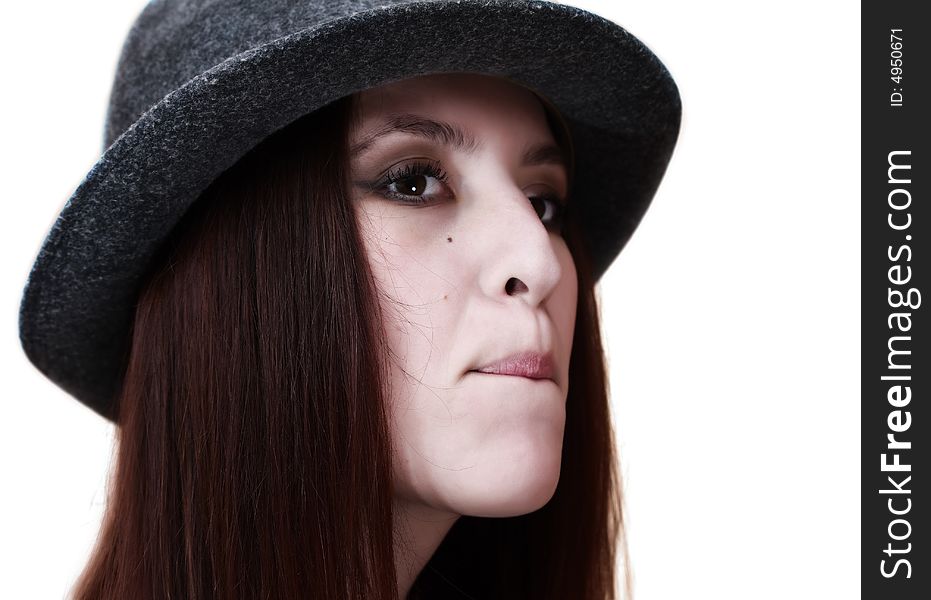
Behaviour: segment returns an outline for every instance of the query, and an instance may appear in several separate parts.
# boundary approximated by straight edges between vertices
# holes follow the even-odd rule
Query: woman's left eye
[[[530,196],[529,199],[537,214],[548,229],[561,230],[565,215],[565,206],[557,197],[553,196],[541,195],[543,196]]]

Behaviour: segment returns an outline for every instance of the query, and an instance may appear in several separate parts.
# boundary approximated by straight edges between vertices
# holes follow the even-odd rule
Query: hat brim
[[[549,3],[424,1],[367,10],[294,33],[237,55],[193,78],[148,109],[109,146],[73,194],[46,237],[25,287],[20,312],[20,338],[27,356],[51,381],[109,420],[126,354],[137,293],[154,254],[190,205],[211,182],[271,133],[340,97],[387,82],[427,73],[474,72],[503,76],[537,91],[559,108],[569,127],[576,153],[572,209],[586,235],[597,280],[617,256],[640,221],[664,173],[678,135],[681,110],[678,89],[666,69],[650,50],[618,25],[581,9]]]

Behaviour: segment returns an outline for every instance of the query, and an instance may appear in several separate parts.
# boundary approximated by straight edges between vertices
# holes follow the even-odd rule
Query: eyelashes
[[[448,175],[439,160],[411,161],[402,167],[391,169],[371,187],[372,191],[389,200],[409,205],[420,206],[456,199],[448,185]],[[555,194],[539,194],[527,197],[537,214],[548,229],[562,233],[566,214],[566,204]]]

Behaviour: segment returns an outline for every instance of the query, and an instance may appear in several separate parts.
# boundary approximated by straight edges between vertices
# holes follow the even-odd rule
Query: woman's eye
[[[435,193],[438,191],[436,188],[440,187],[436,178],[425,175],[412,175],[397,180],[388,185],[389,188],[394,187],[393,192],[406,195],[417,196],[423,196],[429,189]]]
[[[559,200],[554,197],[546,196],[531,196],[529,199],[537,214],[548,228],[560,230],[562,228],[565,211],[565,207]]]
[[[413,204],[424,204],[429,201],[453,197],[446,184],[448,178],[438,161],[410,164],[403,168],[395,171],[390,171],[379,184],[374,187],[386,198]]]

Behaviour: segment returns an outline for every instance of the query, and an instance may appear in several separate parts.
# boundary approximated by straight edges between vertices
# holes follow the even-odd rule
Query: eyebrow
[[[370,148],[375,141],[392,133],[401,132],[418,136],[439,144],[449,146],[470,155],[481,148],[481,144],[475,137],[453,124],[410,113],[391,115],[381,128],[350,147],[350,156],[354,157]],[[526,147],[521,159],[521,165],[532,166],[547,164],[555,164],[568,168],[568,163],[564,150],[557,145],[549,142],[544,142]]]

